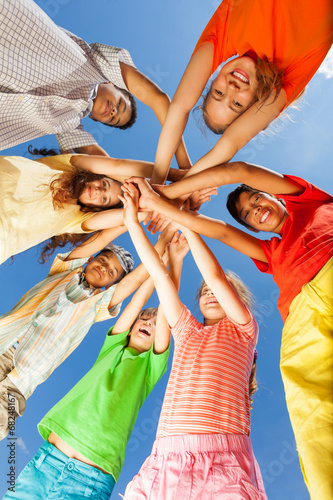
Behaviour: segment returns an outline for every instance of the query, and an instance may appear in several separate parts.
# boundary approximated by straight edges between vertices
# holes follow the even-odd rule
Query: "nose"
[[[117,113],[117,107],[115,106],[113,106],[110,113],[111,116],[115,116]]]
[[[260,206],[255,206],[253,209],[253,213],[256,215],[260,212],[261,208]]]
[[[210,290],[207,291],[207,296],[214,296],[214,293]]]

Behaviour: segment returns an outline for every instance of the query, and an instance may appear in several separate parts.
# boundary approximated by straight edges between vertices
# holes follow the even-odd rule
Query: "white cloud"
[[[318,74],[319,73],[323,74],[326,78],[333,78],[333,48],[332,46],[326,57],[321,65],[318,70]]]
[[[17,439],[17,443],[18,445],[22,450],[25,454],[28,454],[29,452],[26,447],[25,443],[21,437],[18,437]]]

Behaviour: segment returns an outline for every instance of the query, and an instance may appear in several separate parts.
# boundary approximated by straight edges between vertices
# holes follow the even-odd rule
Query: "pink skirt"
[[[154,443],[151,455],[146,459],[139,472],[128,485],[125,492],[124,500],[224,500],[267,500],[259,467],[253,453],[250,438],[244,435],[222,434],[200,434],[196,435],[187,435],[171,436],[158,439]]]

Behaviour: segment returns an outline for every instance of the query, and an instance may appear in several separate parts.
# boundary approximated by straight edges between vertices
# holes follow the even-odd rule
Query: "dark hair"
[[[243,112],[258,101],[262,101],[259,106],[258,110],[264,105],[271,96],[273,91],[275,90],[275,94],[274,98],[270,104],[272,104],[276,100],[280,93],[282,88],[283,72],[279,71],[275,64],[263,59],[257,57],[256,66],[256,72],[257,86],[254,99]],[[203,118],[206,125],[214,134],[222,135],[228,127],[228,124],[220,127],[215,127],[210,123],[210,119],[207,113],[207,102],[212,90],[212,86],[215,80],[211,84],[208,91],[203,97],[203,103],[197,108],[202,110],[203,114]]]
[[[105,208],[96,206],[83,205],[78,199],[84,188],[86,183],[105,178],[106,176],[85,171],[72,167],[72,172],[65,172],[61,173],[50,182],[49,187],[51,191],[53,204],[55,210],[62,208],[64,203],[68,203],[75,200],[80,207],[80,211],[85,212],[99,212],[105,210]],[[62,233],[64,234],[54,236],[47,241],[43,247],[38,262],[45,263],[57,247],[63,248],[68,242],[72,248],[85,241],[92,234],[78,234]],[[52,149],[43,148],[39,149],[34,148],[30,145],[28,148],[29,153],[35,156],[57,156],[59,151]],[[113,207],[109,207],[106,209],[114,209],[124,207],[121,201]]]
[[[250,407],[252,410],[253,406],[253,397],[252,397],[257,390],[258,388],[256,377],[257,366],[257,362],[256,358],[254,358],[251,370],[249,381],[249,391]]]
[[[137,105],[133,95],[128,91],[125,89],[119,88],[118,86],[114,85],[114,87],[118,89],[120,91],[129,99],[131,106],[131,116],[128,122],[125,124],[121,126],[113,125],[109,123],[107,123],[99,122],[104,125],[108,126],[122,130],[125,130],[132,127],[136,121],[137,117]]]
[[[241,184],[231,192],[228,194],[227,199],[226,206],[231,216],[239,223],[249,229],[252,229],[252,226],[248,224],[239,217],[237,212],[236,205],[239,201],[240,195],[244,192],[249,193],[253,193],[264,192],[257,189],[255,189],[245,184]],[[280,203],[285,206],[285,201],[279,199]],[[276,198],[275,196],[270,193],[265,193]]]

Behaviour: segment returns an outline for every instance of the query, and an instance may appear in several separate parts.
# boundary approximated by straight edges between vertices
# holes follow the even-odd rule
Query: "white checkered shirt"
[[[89,114],[92,108],[97,85],[101,83],[111,82],[121,88],[128,90],[122,78],[119,61],[135,67],[127,50],[115,47],[94,43],[90,45],[78,37],[54,24],[52,20],[31,0],[0,0],[0,150],[4,149],[47,134],[55,134],[61,150],[72,150],[79,147],[96,144],[92,135],[84,131],[80,120]]]

